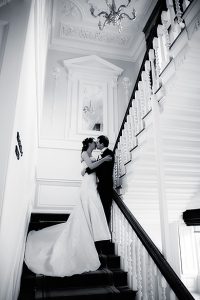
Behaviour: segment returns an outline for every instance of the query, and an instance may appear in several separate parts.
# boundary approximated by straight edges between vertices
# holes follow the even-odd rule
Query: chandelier
[[[125,17],[129,19],[130,20],[134,20],[136,17],[136,13],[134,7],[131,13],[132,15],[133,16],[129,16],[126,12],[125,14],[124,10],[127,6],[128,7],[131,1],[132,0],[128,0],[128,2],[125,6],[125,4],[120,5],[117,10],[115,2],[115,0],[112,0],[112,1],[111,5],[108,0],[105,0],[106,3],[108,8],[109,8],[109,12],[106,11],[102,11],[96,14],[95,13],[95,8],[91,3],[90,6],[90,11],[92,16],[101,18],[101,17],[105,18],[105,19],[102,24],[101,20],[99,20],[98,26],[100,30],[103,30],[104,26],[108,24],[113,24],[114,26],[117,25],[118,27],[118,31],[121,32],[122,28],[121,20],[125,18]]]

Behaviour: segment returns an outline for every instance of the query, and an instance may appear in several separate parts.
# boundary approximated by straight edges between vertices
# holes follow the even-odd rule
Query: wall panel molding
[[[80,198],[79,197],[80,190],[81,180],[72,180],[53,178],[49,179],[41,178],[36,178],[36,193],[34,205],[33,212],[38,212],[67,213],[71,213],[71,212],[78,202]]]

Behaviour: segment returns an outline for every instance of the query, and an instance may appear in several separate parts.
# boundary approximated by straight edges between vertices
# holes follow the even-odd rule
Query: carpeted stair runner
[[[33,300],[37,299],[44,300],[67,300],[72,299],[76,300],[81,299],[91,299],[100,300],[113,299],[134,300],[135,298],[136,292],[129,289],[127,285],[127,273],[120,269],[120,257],[114,254],[114,244],[110,242],[106,242],[101,253],[99,255],[101,266],[97,271],[84,273],[79,275],[74,275],[70,277],[53,277],[40,275],[36,275],[29,270],[24,263],[21,284],[20,294],[18,300]],[[32,214],[29,230],[35,230],[66,221],[68,217],[67,215],[53,214]]]

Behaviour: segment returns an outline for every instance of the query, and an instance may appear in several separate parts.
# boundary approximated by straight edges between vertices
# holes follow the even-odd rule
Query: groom
[[[109,226],[110,221],[111,209],[112,200],[113,186],[113,177],[114,157],[114,153],[109,148],[108,150],[109,141],[108,137],[102,135],[97,138],[96,145],[97,145],[97,149],[101,150],[100,154],[98,158],[99,159],[100,159],[108,155],[112,157],[112,161],[102,163],[101,165],[96,168],[92,170],[88,168],[86,168],[86,172],[89,174],[95,171],[98,179],[97,187],[102,203],[106,217]]]

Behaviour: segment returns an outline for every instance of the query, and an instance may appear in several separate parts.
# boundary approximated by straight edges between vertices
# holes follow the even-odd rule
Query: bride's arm
[[[97,167],[103,163],[107,161],[111,161],[112,160],[111,156],[107,156],[103,158],[100,160],[93,162],[91,160],[86,151],[84,151],[81,156],[82,158],[90,169],[92,170]]]

